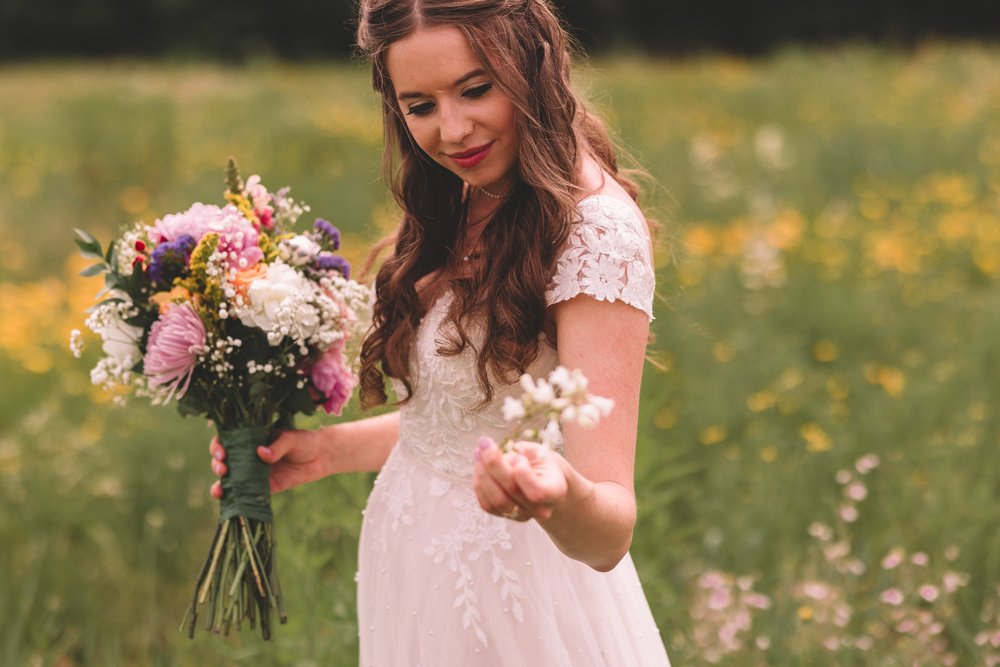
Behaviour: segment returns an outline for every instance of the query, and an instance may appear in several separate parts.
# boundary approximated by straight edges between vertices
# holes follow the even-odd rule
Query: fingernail
[[[272,458],[273,454],[272,450],[268,447],[261,447],[260,449],[263,454],[268,458]]]
[[[222,452],[218,450],[214,453],[214,458],[217,460],[221,461],[222,459]]]
[[[477,453],[489,448],[494,444],[492,439],[484,436],[480,438],[477,444]]]

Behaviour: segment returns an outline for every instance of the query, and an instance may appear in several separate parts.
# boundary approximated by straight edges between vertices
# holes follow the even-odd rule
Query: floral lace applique
[[[631,205],[607,195],[596,195],[583,199],[578,205],[583,220],[571,230],[566,246],[558,260],[556,270],[546,294],[547,303],[551,304],[570,299],[580,294],[586,294],[598,300],[612,302],[620,300],[644,312],[652,319],[652,304],[655,287],[655,277],[649,247],[649,239],[642,221]]]
[[[451,502],[456,509],[458,525],[444,536],[432,538],[424,553],[433,558],[435,563],[443,563],[457,575],[454,608],[462,608],[462,623],[465,630],[471,629],[484,648],[489,645],[486,633],[482,626],[474,577],[474,569],[470,564],[487,557],[491,559],[491,578],[493,583],[499,585],[499,595],[517,621],[524,622],[524,613],[521,598],[523,593],[519,575],[504,564],[501,553],[512,549],[506,520],[483,512],[471,491],[464,491]]]
[[[385,519],[381,524],[379,533],[374,545],[377,551],[385,552],[388,548],[388,531],[396,532],[400,525],[413,526],[413,517],[409,510],[414,506],[414,497],[411,479],[405,474],[390,474],[388,483],[380,479],[375,482],[379,485],[380,499],[386,509]],[[396,465],[395,461],[390,460],[386,465],[387,468]]]

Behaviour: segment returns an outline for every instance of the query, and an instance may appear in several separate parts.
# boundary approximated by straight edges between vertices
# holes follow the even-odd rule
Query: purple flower
[[[170,391],[167,401],[171,399],[176,391],[178,398],[184,395],[190,383],[199,355],[206,351],[206,332],[203,323],[191,303],[184,303],[171,308],[154,323],[151,327],[144,364],[144,371],[153,386],[169,385]]]
[[[332,250],[339,250],[341,239],[340,230],[325,219],[317,218],[314,223],[313,227],[314,231],[326,238],[332,246]]]
[[[182,275],[186,269],[192,251],[196,245],[196,240],[190,235],[184,234],[173,241],[167,241],[158,245],[153,251],[148,269],[148,275],[153,285],[159,288],[168,287],[172,285],[174,278]]]
[[[317,257],[315,264],[316,269],[322,271],[339,271],[345,279],[350,279],[351,266],[349,262],[343,257],[324,252]]]
[[[324,401],[323,407],[327,413],[339,416],[351,393],[356,383],[356,378],[347,365],[343,352],[343,341],[335,344],[320,357],[310,370],[310,377],[314,386],[322,395]]]

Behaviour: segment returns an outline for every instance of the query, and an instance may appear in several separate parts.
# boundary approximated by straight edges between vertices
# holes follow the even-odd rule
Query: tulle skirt
[[[468,482],[432,472],[398,444],[379,475],[365,511],[359,552],[358,597],[361,667],[664,667],[670,663],[629,555],[612,572],[600,573],[563,555],[535,522],[517,523],[482,512]]]

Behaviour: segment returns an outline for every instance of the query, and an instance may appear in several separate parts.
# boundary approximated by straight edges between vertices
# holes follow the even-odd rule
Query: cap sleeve
[[[642,311],[652,320],[652,305],[655,286],[655,276],[651,258],[649,237],[642,220],[632,205],[608,195],[594,195],[583,200],[578,205],[582,220],[573,226],[566,243],[557,261],[556,269],[546,292],[546,301],[550,305],[584,294],[601,301],[622,301]]]

